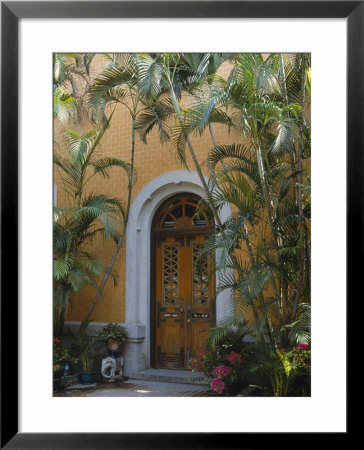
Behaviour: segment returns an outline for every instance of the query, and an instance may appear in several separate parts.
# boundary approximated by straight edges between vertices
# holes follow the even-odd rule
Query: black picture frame
[[[1,448],[18,449],[80,449],[193,448],[261,448],[264,441],[272,443],[278,434],[256,433],[225,433],[109,433],[105,444],[105,433],[18,433],[18,387],[16,353],[17,346],[13,338],[17,336],[18,298],[18,134],[18,56],[19,52],[18,20],[24,18],[248,18],[347,18],[347,224],[347,304],[349,298],[354,299],[354,292],[363,273],[362,251],[363,203],[364,82],[364,1],[168,1],[118,1],[108,2],[96,1],[88,2],[6,1],[1,3],[1,281],[1,410]],[[335,439],[338,444],[349,436],[349,410],[347,412],[347,433],[337,433]],[[302,434],[300,441],[293,444],[296,448],[308,443],[313,437]],[[11,326],[11,345],[9,345],[9,322]],[[315,445],[320,436],[316,432]],[[321,436],[327,443],[327,435]],[[11,360],[11,371],[7,366]]]

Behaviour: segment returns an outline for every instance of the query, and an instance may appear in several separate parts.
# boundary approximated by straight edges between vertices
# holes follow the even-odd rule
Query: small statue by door
[[[101,373],[104,379],[106,379],[109,383],[114,381],[123,379],[122,366],[123,368],[123,357],[119,356],[120,357],[114,358],[109,356],[102,359],[101,369]]]

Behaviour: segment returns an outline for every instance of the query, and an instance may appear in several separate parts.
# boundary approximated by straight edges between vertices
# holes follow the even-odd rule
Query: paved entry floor
[[[104,383],[91,387],[85,387],[84,385],[76,386],[61,391],[54,394],[55,397],[207,397],[208,386],[202,385],[175,383],[140,380],[133,380],[124,381],[117,381],[110,383]]]

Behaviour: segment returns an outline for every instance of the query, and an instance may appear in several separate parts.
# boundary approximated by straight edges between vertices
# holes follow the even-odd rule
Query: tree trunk
[[[70,294],[70,289],[66,284],[61,283],[57,290],[57,296],[59,299],[58,306],[55,307],[56,316],[53,333],[55,337],[61,336],[63,332],[64,324],[66,316]]]

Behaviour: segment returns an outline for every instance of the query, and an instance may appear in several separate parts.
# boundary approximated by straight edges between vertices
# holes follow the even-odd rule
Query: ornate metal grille
[[[179,243],[173,243],[169,244],[167,243],[162,245],[162,269],[163,267],[162,276],[163,302],[163,306],[177,306],[179,301],[179,275],[178,271],[179,267]]]
[[[193,269],[193,302],[195,306],[201,306],[205,305],[209,302],[208,281],[208,262],[207,258],[199,258],[198,256],[203,246],[203,243],[194,242],[192,247]]]

